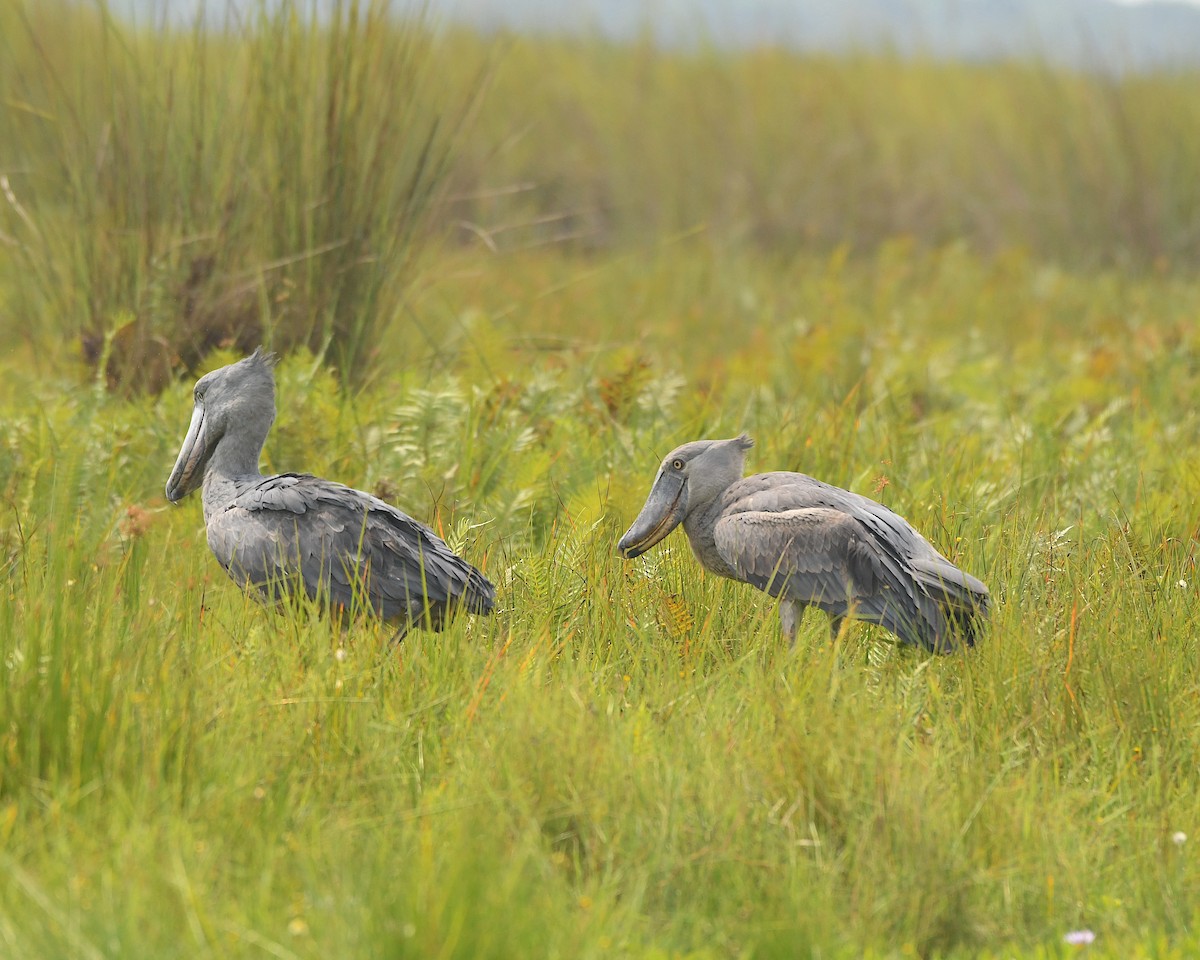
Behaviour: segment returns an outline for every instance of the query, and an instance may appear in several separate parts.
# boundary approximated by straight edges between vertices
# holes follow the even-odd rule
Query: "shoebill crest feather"
[[[828,614],[835,637],[845,617],[881,625],[906,642],[940,653],[950,652],[958,639],[973,645],[980,620],[988,615],[989,593],[984,583],[952,564],[902,517],[876,501],[798,473],[775,472],[743,477],[745,453],[754,443],[746,434],[728,440],[703,440],[681,445],[663,460],[643,509],[617,546],[625,558],[638,557],[682,524],[697,560],[712,573],[750,584],[779,599],[782,629],[793,645],[804,610],[812,605]]]
[[[488,615],[494,607],[494,586],[473,566],[458,556],[428,527],[376,497],[340,484],[298,472],[263,476],[259,469],[260,453],[275,417],[273,356],[259,349],[251,356],[202,376],[194,389],[195,404],[188,432],[166,486],[166,497],[174,503],[201,487],[208,543],[217,560],[236,583],[272,602],[299,591],[335,610],[367,610],[400,626],[400,636],[411,626],[440,630],[456,610]]]

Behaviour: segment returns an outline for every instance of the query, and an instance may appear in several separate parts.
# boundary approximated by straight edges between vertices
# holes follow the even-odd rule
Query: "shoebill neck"
[[[220,438],[206,467],[203,485],[203,501],[206,516],[213,510],[233,499],[240,485],[237,481],[260,478],[259,463],[265,437],[245,432],[227,433]]]
[[[736,578],[734,572],[722,558],[716,546],[714,533],[716,524],[721,517],[724,495],[716,497],[690,511],[682,524],[692,550],[699,563],[708,570],[720,576]]]

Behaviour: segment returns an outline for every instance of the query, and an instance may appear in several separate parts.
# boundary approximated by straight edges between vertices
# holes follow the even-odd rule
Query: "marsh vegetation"
[[[0,952],[7,957],[951,957],[1068,956],[1067,931],[1093,930],[1088,956],[1182,958],[1200,951],[1200,602],[1200,324],[1200,127],[1193,75],[1097,78],[1040,67],[660,52],[577,40],[496,40],[395,25],[369,4],[339,32],[266,16],[233,33],[137,34],[75,7],[0,2],[0,423]],[[498,584],[498,614],[387,647],[388,629],[263,608],[234,588],[207,552],[198,504],[170,509],[161,492],[191,410],[190,376],[238,357],[250,332],[288,351],[279,368],[279,414],[264,466],[312,472],[379,493],[431,526]],[[864,625],[831,644],[825,622],[812,616],[789,653],[768,597],[701,573],[679,534],[632,564],[615,555],[661,455],[685,439],[754,434],[751,470],[795,469],[885,501],[993,590],[992,622],[969,655],[929,658]]]

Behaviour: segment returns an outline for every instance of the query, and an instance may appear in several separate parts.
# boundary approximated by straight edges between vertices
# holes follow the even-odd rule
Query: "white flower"
[[[1188,585],[1187,581],[1185,579],[1181,579],[1177,582],[1177,586],[1182,589],[1186,589]]]
[[[1182,831],[1177,831],[1171,834],[1171,842],[1177,846],[1182,846],[1187,840],[1187,834]]]
[[[1092,944],[1095,940],[1096,936],[1094,932],[1087,929],[1071,931],[1064,935],[1064,942],[1070,945],[1084,946]]]
[[[342,662],[346,660],[347,653],[345,649],[340,647],[335,650],[335,658],[338,662]]]

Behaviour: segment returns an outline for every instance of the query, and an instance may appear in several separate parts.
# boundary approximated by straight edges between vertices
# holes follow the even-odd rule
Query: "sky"
[[[804,51],[838,52],[843,50],[882,47],[904,54],[920,53],[943,59],[987,60],[1002,57],[1033,57],[1080,69],[1121,72],[1200,63],[1200,0],[810,0],[392,0],[395,10],[427,8],[435,23],[458,20],[486,29],[506,29],[522,32],[585,32],[623,39],[642,35],[647,30],[665,46],[688,46],[700,41],[736,49],[769,43]],[[248,12],[264,2],[269,8],[282,0],[108,0],[111,10],[136,22],[191,24],[199,10],[207,10],[209,22],[221,23],[228,7]],[[301,10],[327,10],[338,0],[294,0]]]

